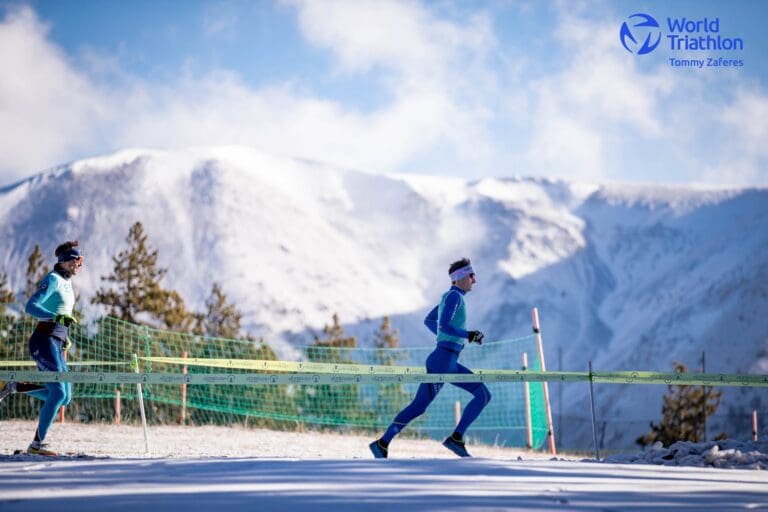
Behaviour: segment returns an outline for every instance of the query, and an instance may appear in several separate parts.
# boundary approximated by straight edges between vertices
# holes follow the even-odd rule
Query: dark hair
[[[451,274],[455,271],[470,265],[470,259],[468,258],[463,258],[460,260],[458,260],[452,263],[451,264],[449,268],[448,274],[450,275]]]
[[[75,248],[79,247],[79,241],[68,241],[56,247],[55,254],[57,258],[61,255]]]

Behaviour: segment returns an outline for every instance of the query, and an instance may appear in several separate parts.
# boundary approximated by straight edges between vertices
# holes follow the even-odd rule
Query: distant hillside
[[[600,370],[672,370],[672,361],[681,361],[695,371],[705,351],[708,371],[768,373],[768,190],[616,185],[605,186],[520,178],[467,181],[450,178],[372,174],[335,168],[320,163],[277,158],[238,146],[175,151],[129,150],[67,164],[0,190],[0,270],[9,272],[14,289],[22,289],[27,258],[36,242],[51,259],[55,244],[64,239],[81,239],[88,262],[76,285],[86,303],[112,268],[111,257],[124,247],[129,226],[139,219],[160,254],[160,264],[169,269],[165,285],[179,291],[191,307],[201,309],[213,281],[219,281],[230,299],[242,310],[247,330],[270,341],[284,357],[294,357],[290,343],[305,342],[337,312],[348,331],[367,341],[383,315],[391,315],[405,345],[424,345],[434,342],[420,321],[448,286],[447,265],[461,256],[471,257],[478,274],[477,288],[468,297],[470,324],[496,339],[530,333],[530,308],[537,305],[541,312],[548,369],[585,370],[589,360]],[[603,433],[607,446],[628,445],[660,416],[663,386],[598,386],[598,417],[608,422]],[[591,438],[586,388],[580,385],[553,385],[555,421],[566,445],[585,446]],[[739,414],[768,405],[768,399],[755,390],[735,389],[727,391],[721,411]],[[741,429],[736,419],[723,416],[709,431]]]

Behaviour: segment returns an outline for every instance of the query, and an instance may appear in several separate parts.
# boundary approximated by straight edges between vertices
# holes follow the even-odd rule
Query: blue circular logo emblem
[[[652,52],[659,45],[661,38],[661,30],[659,24],[654,18],[647,14],[638,13],[630,16],[622,25],[620,31],[620,40],[623,46],[628,52],[643,55]]]

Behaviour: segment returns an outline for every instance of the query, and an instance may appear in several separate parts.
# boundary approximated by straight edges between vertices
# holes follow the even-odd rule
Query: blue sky
[[[369,171],[450,175],[474,179],[486,176],[547,176],[590,182],[692,183],[714,185],[768,185],[768,57],[768,36],[761,25],[768,17],[768,3],[759,1],[485,1],[251,1],[133,0],[128,2],[59,0],[35,1],[0,0],[0,186],[59,164],[128,147],[174,148],[242,143],[278,155],[306,158]],[[744,51],[671,51],[666,42],[666,18],[719,19],[720,36],[744,39]],[[662,44],[648,56],[628,53],[619,41],[620,25],[636,12],[651,14],[661,24]],[[668,59],[724,58],[742,60],[741,67],[695,69],[671,66]]]

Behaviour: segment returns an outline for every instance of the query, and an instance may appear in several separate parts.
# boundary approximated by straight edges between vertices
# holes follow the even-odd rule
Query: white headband
[[[474,271],[470,264],[466,266],[461,268],[457,270],[450,274],[451,281],[457,281],[471,274],[474,274]]]

